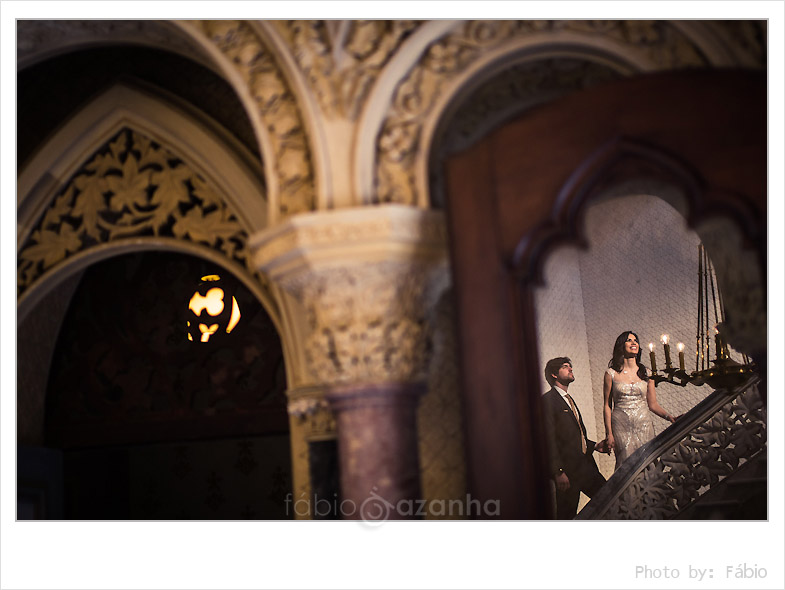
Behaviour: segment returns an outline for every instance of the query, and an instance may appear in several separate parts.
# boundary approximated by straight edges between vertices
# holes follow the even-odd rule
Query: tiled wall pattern
[[[431,319],[433,354],[428,375],[428,390],[421,400],[417,412],[419,456],[421,473],[422,496],[425,501],[426,519],[461,519],[465,513],[445,509],[450,500],[461,500],[466,498],[466,477],[463,412],[458,382],[453,292],[449,290],[440,299]]]
[[[576,248],[569,247],[556,250],[547,260],[544,276],[547,286],[538,290],[536,295],[537,301],[540,364],[543,369],[549,359],[561,356],[568,356],[572,361],[575,380],[569,387],[569,391],[581,412],[590,439],[597,440],[597,433],[604,434],[600,424],[596,423],[590,366],[590,362],[579,259],[579,253]],[[543,393],[551,389],[541,372],[542,388]]]
[[[573,358],[576,380],[570,389],[581,408],[590,438],[599,439],[604,437],[602,409],[602,381],[617,336],[628,329],[636,332],[644,349],[642,360],[649,367],[648,342],[654,342],[658,368],[664,367],[664,356],[660,338],[663,332],[671,336],[673,362],[678,362],[676,342],[685,342],[686,369],[695,369],[695,344],[697,308],[698,235],[687,227],[683,217],[669,204],[657,197],[642,195],[601,201],[589,207],[586,217],[587,252],[567,247],[554,252],[546,263],[546,285],[537,296],[541,364],[553,356],[564,354]],[[676,415],[686,412],[709,393],[709,386],[684,388],[662,383],[657,389],[658,400],[665,409]],[[615,460],[612,456],[596,455],[601,470],[607,478],[612,474]],[[667,426],[666,422],[654,415],[655,432],[659,433]]]
[[[129,447],[128,452],[130,519],[201,520],[288,520],[294,518],[294,502],[297,498],[292,495],[289,438],[286,434],[242,439],[227,439]]]

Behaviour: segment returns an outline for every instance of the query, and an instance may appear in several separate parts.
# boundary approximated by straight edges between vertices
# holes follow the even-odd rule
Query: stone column
[[[448,282],[445,226],[442,213],[394,205],[299,215],[282,225],[253,237],[250,242],[256,267],[297,300],[307,317],[307,330],[295,345],[302,348],[310,384],[321,388],[336,417],[341,476],[341,511],[344,517],[378,519],[416,517],[416,500],[420,495],[416,415],[417,401],[424,390],[430,346],[425,317]]]

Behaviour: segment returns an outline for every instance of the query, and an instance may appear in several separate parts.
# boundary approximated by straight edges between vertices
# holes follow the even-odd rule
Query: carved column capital
[[[421,381],[424,377],[428,359],[427,311],[448,282],[446,234],[443,213],[396,205],[346,210],[299,215],[276,228],[251,237],[254,266],[295,297],[306,309],[308,331],[302,343],[311,378],[323,385]]]
[[[288,403],[288,414],[298,425],[303,427],[304,438],[307,442],[332,439],[336,438],[336,428],[335,417],[325,396],[324,387],[302,387],[287,391]]]

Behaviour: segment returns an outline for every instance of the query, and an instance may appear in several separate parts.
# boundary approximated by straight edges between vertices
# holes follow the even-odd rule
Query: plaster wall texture
[[[677,210],[657,196],[637,195],[600,201],[588,207],[585,219],[588,250],[567,247],[553,252],[546,264],[546,284],[537,295],[540,357],[542,366],[550,358],[562,354],[572,357],[576,380],[569,389],[580,406],[590,439],[599,440],[605,437],[602,409],[602,384],[616,337],[627,329],[637,333],[643,350],[642,361],[650,368],[648,343],[654,343],[658,370],[666,364],[660,337],[664,332],[670,335],[672,361],[678,363],[677,342],[685,343],[686,370],[694,370],[698,288],[697,281],[699,238]],[[657,387],[658,402],[675,416],[686,412],[710,393],[709,387],[681,387],[664,383]],[[598,465],[606,478],[613,474],[615,457],[597,454]],[[652,414],[656,435],[669,424]]]

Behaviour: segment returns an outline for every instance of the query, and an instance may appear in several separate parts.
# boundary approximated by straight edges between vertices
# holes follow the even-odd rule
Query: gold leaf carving
[[[108,190],[115,194],[111,198],[111,208],[121,210],[125,208],[132,209],[139,206],[145,206],[148,199],[146,190],[150,183],[150,172],[139,172],[138,163],[134,157],[129,154],[124,164],[120,175],[107,175],[105,179]]]
[[[157,205],[166,210],[171,209],[181,202],[186,204],[191,200],[186,182],[193,174],[185,165],[181,165],[164,171],[157,171],[152,173],[151,182],[158,187],[151,200],[151,204]]]
[[[247,236],[236,219],[206,181],[186,165],[181,159],[144,136],[129,129],[123,129],[94,154],[53,199],[38,225],[20,250],[18,261],[18,295],[29,288],[42,273],[77,252],[101,243],[132,236],[158,235],[192,240],[216,249],[243,265],[248,265],[245,247]]]
[[[70,224],[64,222],[58,231],[42,230],[34,232],[32,236],[32,245],[22,252],[22,259],[29,261],[41,261],[44,269],[49,268],[64,258],[66,254],[75,252],[79,249],[80,241]]]
[[[75,188],[72,184],[68,189],[55,199],[51,207],[47,210],[40,227],[46,228],[52,225],[58,224],[61,218],[70,212],[70,206]]]
[[[100,239],[100,231],[98,223],[99,212],[105,207],[105,202],[103,194],[105,190],[105,180],[97,175],[88,176],[84,175],[77,176],[71,187],[69,192],[73,193],[73,187],[80,190],[73,208],[73,216],[82,218],[82,225],[86,233],[96,240]]]

